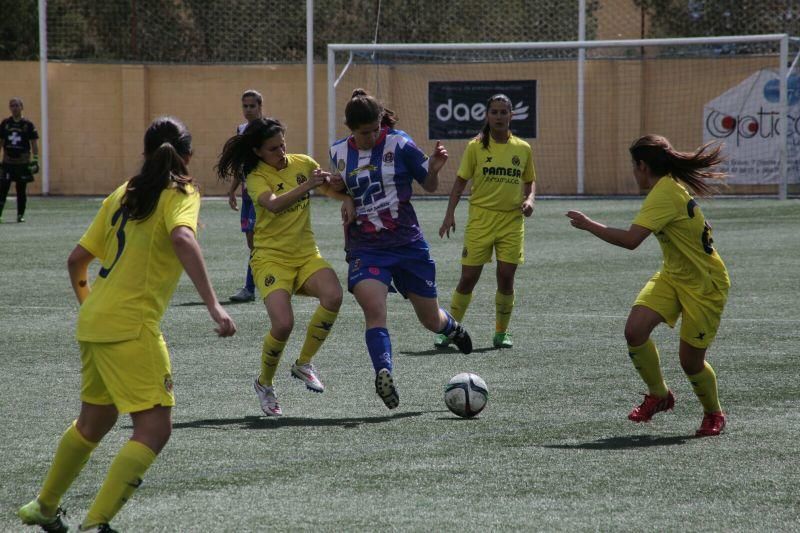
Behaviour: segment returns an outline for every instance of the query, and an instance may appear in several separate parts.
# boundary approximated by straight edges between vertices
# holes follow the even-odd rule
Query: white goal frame
[[[336,86],[351,64],[354,52],[384,52],[494,50],[576,49],[579,53],[577,61],[577,130],[576,134],[577,194],[584,194],[585,167],[584,110],[584,90],[585,50],[595,48],[610,48],[682,45],[733,44],[763,42],[779,42],[779,80],[780,102],[779,120],[786,125],[788,105],[787,83],[789,72],[789,41],[800,41],[786,34],[763,34],[761,35],[624,40],[593,40],[541,42],[469,43],[364,44],[328,44],[327,49],[327,98],[328,120],[328,144],[332,145],[335,140],[337,114],[336,105]],[[788,188],[788,170],[787,127],[780,134],[780,176],[778,198],[783,200],[787,198]],[[337,52],[350,52],[349,60],[337,77],[336,72],[335,57]]]

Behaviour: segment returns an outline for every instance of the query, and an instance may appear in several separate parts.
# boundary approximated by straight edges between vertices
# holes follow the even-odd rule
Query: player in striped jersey
[[[388,292],[398,292],[410,300],[422,325],[431,331],[448,336],[464,354],[472,351],[471,339],[466,331],[449,313],[440,307],[437,298],[435,264],[431,257],[410,199],[412,195],[412,182],[417,181],[426,191],[433,192],[438,188],[438,173],[447,160],[447,150],[438,141],[430,160],[404,131],[394,129],[397,116],[362,89],[355,89],[345,109],[345,121],[352,134],[332,145],[330,152],[332,171],[340,178],[336,180],[354,200],[357,220],[346,228],[346,246],[348,264],[348,290],[353,293],[364,313],[366,325],[365,341],[376,374],[375,385],[377,393],[389,409],[399,406],[399,395],[394,383],[392,347],[386,321]]]

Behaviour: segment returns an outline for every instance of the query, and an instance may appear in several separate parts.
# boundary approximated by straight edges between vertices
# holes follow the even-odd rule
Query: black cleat
[[[391,409],[398,407],[399,403],[399,396],[393,381],[392,375],[388,369],[383,368],[376,374],[375,383],[376,392],[388,408]]]
[[[472,343],[470,335],[462,325],[458,323],[453,331],[448,336],[450,339],[458,348],[463,354],[468,354],[472,352]]]

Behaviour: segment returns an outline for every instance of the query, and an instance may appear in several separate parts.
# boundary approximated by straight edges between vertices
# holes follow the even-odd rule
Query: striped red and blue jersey
[[[341,140],[331,146],[330,152],[332,172],[342,177],[348,193],[354,200],[357,218],[346,230],[346,246],[347,250],[387,248],[404,245],[424,238],[415,212],[410,202],[413,180],[423,183],[428,173],[428,157],[416,145],[408,134],[399,130],[384,128],[372,150],[359,150],[351,136]]]

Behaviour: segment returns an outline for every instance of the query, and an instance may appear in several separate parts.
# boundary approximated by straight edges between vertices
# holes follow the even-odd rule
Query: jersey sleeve
[[[29,121],[30,128],[29,135],[31,140],[37,140],[39,139],[39,135],[34,123]]]
[[[536,175],[532,152],[529,146],[528,149],[528,156],[526,165],[523,171],[522,178],[524,182],[528,183],[536,181]]]
[[[89,227],[77,243],[102,262],[105,258],[105,246],[106,224],[108,217],[109,204],[111,203],[111,197],[107,197],[102,203],[101,207]]]
[[[476,158],[475,156],[477,143],[470,142],[465,149],[458,169],[457,176],[465,180],[471,180],[473,177],[476,164]]]
[[[246,180],[246,186],[247,192],[250,196],[254,204],[258,206],[258,199],[264,192],[272,192],[272,188],[268,182],[265,175],[257,171],[253,171],[248,174]]]
[[[424,182],[428,174],[428,157],[414,142],[411,138],[406,136],[406,141],[400,149],[412,178],[420,183]]]
[[[190,189],[187,195],[176,189],[171,192],[172,196],[170,204],[165,211],[164,218],[167,231],[169,234],[176,228],[180,226],[185,226],[191,228],[196,234],[200,205],[200,195],[196,190]]]
[[[632,223],[646,228],[655,233],[659,232],[669,223],[676,218],[677,214],[673,200],[667,195],[662,193],[663,189],[653,189],[645,199],[639,212]]]

